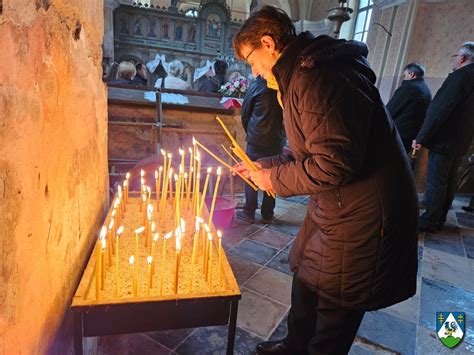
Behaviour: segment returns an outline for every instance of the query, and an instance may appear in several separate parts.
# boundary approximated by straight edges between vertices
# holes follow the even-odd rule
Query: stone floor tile
[[[195,328],[185,328],[181,329],[170,330],[151,332],[143,333],[145,336],[161,344],[170,349],[174,350],[179,345],[189,336],[197,329]]]
[[[237,246],[229,250],[229,252],[255,262],[261,265],[265,265],[272,257],[278,253],[278,250],[249,240],[244,240]]]
[[[474,247],[474,236],[470,235],[464,235],[462,236],[463,244],[469,246]]]
[[[404,301],[384,309],[383,311],[392,315],[410,322],[416,324],[418,323],[419,313],[420,299],[419,295],[410,298]]]
[[[231,227],[225,230],[223,234],[224,239],[222,243],[227,245],[231,244],[234,239],[238,243],[242,239],[253,233],[263,227],[257,224],[251,224],[240,220],[234,217],[234,221]],[[229,242],[226,241],[228,238]]]
[[[389,349],[397,351],[403,354],[414,354],[416,335],[416,324],[407,321],[382,311],[377,311],[375,312],[369,312],[365,313],[364,318],[358,332],[358,335],[369,340],[370,341],[388,348]]]
[[[453,243],[442,240],[431,238],[425,238],[424,243],[424,247],[426,248],[430,248],[442,251],[451,254],[464,257],[465,255],[464,249],[462,245],[462,244]]]
[[[422,269],[422,275],[426,278],[443,282],[458,287],[469,290],[474,291],[474,278],[471,272],[471,268],[467,258],[447,253],[433,249],[425,248]]]
[[[302,223],[290,223],[283,219],[281,219],[285,217],[277,217],[272,223],[268,225],[268,228],[274,230],[293,236],[296,236],[301,227]]]
[[[273,258],[270,261],[266,266],[273,269],[283,272],[289,275],[293,275],[293,274],[290,269],[288,261],[288,252],[283,251],[281,252],[280,252]]]
[[[262,266],[254,263],[248,260],[235,255],[229,254],[227,257],[233,271],[235,277],[239,285],[242,285],[254,275]]]
[[[419,326],[417,331],[416,352],[418,354],[460,354],[470,354],[474,353],[474,346],[470,344],[463,339],[461,343],[453,349],[449,349],[441,343],[437,336],[435,329],[429,329],[423,326]]]
[[[461,241],[459,229],[457,226],[445,226],[442,231],[438,231],[435,233],[427,233],[425,239],[431,239],[440,240],[453,243],[460,244],[461,244]]]
[[[455,213],[457,218],[465,219],[467,220],[474,221],[474,214],[472,213],[459,211]]]
[[[291,301],[291,297],[292,277],[284,273],[268,268],[263,268],[254,275],[245,285],[246,288],[253,290],[283,304],[290,305]]]
[[[293,245],[294,241],[291,241],[291,242],[287,244],[287,245],[284,249],[284,251],[289,252],[291,248]]]
[[[460,226],[470,228],[474,228],[474,222],[473,220],[460,217],[457,217],[457,221]]]
[[[206,327],[197,329],[185,342],[180,345],[176,351],[176,354],[181,355],[206,355],[210,354],[217,355],[226,355],[228,330],[228,326],[216,326],[212,327]],[[243,330],[244,329],[237,328],[234,346],[234,355],[245,355],[254,353],[256,345],[264,340]]]
[[[283,339],[287,336],[288,330],[287,322],[288,320],[288,312],[281,321],[277,328],[274,330],[269,339],[270,340],[279,340]]]
[[[294,239],[293,237],[278,231],[272,230],[267,228],[263,228],[250,235],[247,239],[253,240],[280,250],[284,248],[290,241]]]
[[[102,355],[165,355],[172,354],[172,351],[163,346],[142,334],[136,333],[134,334],[113,335],[100,337],[98,347],[98,354]]]
[[[275,302],[263,296],[245,288],[242,288],[242,298],[239,304],[238,317],[237,322],[238,326],[250,332],[259,336],[264,339],[268,339],[268,338],[281,321],[288,310],[289,307]]]

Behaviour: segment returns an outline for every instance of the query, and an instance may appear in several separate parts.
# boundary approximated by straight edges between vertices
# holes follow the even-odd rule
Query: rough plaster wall
[[[0,15],[0,42],[3,46],[0,61],[0,307],[0,354],[67,353],[70,349],[69,330],[61,328],[61,324],[68,324],[66,313],[96,231],[103,215],[107,192],[107,173],[106,92],[101,80],[101,45],[103,33],[103,1],[93,0],[3,0],[3,11]]]
[[[464,0],[445,3],[424,3],[420,4],[418,11],[413,35],[408,53],[407,62],[416,61],[423,62],[426,66],[426,72],[425,76],[434,93],[438,90],[444,80],[451,71],[451,54],[457,53],[458,48],[465,42],[474,40],[474,0]]]

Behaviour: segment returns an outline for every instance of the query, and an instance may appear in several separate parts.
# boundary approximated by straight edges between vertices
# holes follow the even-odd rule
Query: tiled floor
[[[464,213],[460,207],[469,201],[465,198],[457,198],[448,217],[449,227],[435,234],[420,235],[418,288],[416,296],[406,301],[379,311],[366,313],[355,342],[350,352],[351,355],[381,354],[474,354],[474,228],[474,214]],[[251,224],[236,220],[232,228],[228,229],[224,235],[224,246],[242,292],[237,321],[238,326],[235,345],[235,354],[254,354],[255,345],[266,339],[280,339],[286,335],[286,319],[290,304],[291,282],[292,277],[287,264],[288,252],[294,238],[305,216],[307,199],[303,196],[277,200],[276,219],[271,225]],[[227,335],[227,326],[102,337],[98,340],[99,354],[225,354]],[[436,311],[466,311],[466,332],[463,340],[453,351],[443,346],[436,336],[435,325]]]

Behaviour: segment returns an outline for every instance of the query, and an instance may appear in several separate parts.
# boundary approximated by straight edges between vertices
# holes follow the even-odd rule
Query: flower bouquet
[[[221,93],[225,96],[229,96],[234,97],[243,98],[247,90],[249,85],[249,81],[245,78],[243,76],[239,76],[226,83],[222,85],[219,91]]]

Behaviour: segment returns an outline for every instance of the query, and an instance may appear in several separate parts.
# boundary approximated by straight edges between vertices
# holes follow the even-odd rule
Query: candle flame
[[[118,236],[122,234],[124,229],[123,225],[122,225],[117,229],[116,234]]]
[[[166,156],[166,151],[163,149],[161,149],[161,155]]]
[[[196,145],[196,141],[197,142],[194,136],[193,135],[192,140],[193,145]]]
[[[148,256],[147,259],[148,266],[149,265],[153,264],[152,263],[152,259],[153,260],[152,256]]]
[[[171,159],[172,157],[172,153],[168,153],[167,155],[168,159]]]
[[[123,183],[124,188],[128,185],[127,181],[129,180],[124,180]]]
[[[186,153],[185,152],[184,149],[179,148],[179,155],[182,156]]]
[[[133,265],[135,261],[135,259],[133,255],[131,257],[130,255],[129,261],[130,265]]]
[[[145,186],[147,187],[145,188],[147,193],[150,194],[151,194],[151,188],[149,186]]]
[[[220,176],[222,172],[222,170],[220,166],[217,168],[217,175],[219,175]]]
[[[202,217],[198,216],[197,215],[196,220],[197,222],[201,224],[204,223],[204,219]]]
[[[144,194],[142,194],[142,198],[143,202],[145,202],[147,198],[148,197]]]
[[[155,231],[155,223],[156,222],[152,221],[151,226],[152,228],[151,229],[153,234]]]
[[[120,202],[119,199],[115,199],[114,202],[114,208],[118,208],[116,207],[118,206]]]
[[[126,179],[127,181],[130,177],[130,173],[128,171],[126,174]]]
[[[113,230],[112,229],[114,225],[114,219],[111,219],[111,220],[108,227],[109,230]]]
[[[209,232],[207,233],[209,241],[212,241],[212,233]]]
[[[199,161],[201,157],[200,154],[199,150],[196,148],[196,153],[195,158],[198,162]]]
[[[145,172],[142,168],[140,171],[140,176],[143,178],[145,174]]]
[[[186,171],[184,174],[184,179],[188,179],[188,174]]]
[[[217,230],[217,236],[220,238],[222,238],[222,232],[219,230]]]
[[[196,177],[199,181],[200,179],[201,173],[200,175],[199,171],[196,175]]]
[[[114,209],[111,214],[111,217],[114,218],[116,214],[116,210],[114,206]]]
[[[107,230],[106,226],[102,226],[99,236],[99,239],[105,239],[107,234]]]
[[[169,175],[168,173],[169,178],[172,178],[173,176],[173,168],[170,168],[169,171]]]
[[[159,237],[159,233],[154,233],[153,242],[157,243],[156,242],[158,241]]]
[[[212,172],[212,167],[208,167],[207,170],[207,174],[211,174]]]
[[[149,221],[152,217],[153,210],[153,206],[152,204],[148,204],[147,209],[147,217]]]
[[[196,217],[195,228],[196,233],[200,231],[200,221],[196,220],[198,219]]]
[[[146,227],[142,226],[140,227],[136,229],[135,228],[135,233],[138,234],[142,233],[145,229],[145,228]]]
[[[180,252],[181,248],[181,234],[178,234],[176,237],[176,251],[179,252]]]
[[[185,222],[183,218],[182,219],[181,217],[180,222],[181,231],[184,235],[185,231]]]
[[[166,240],[172,237],[173,233],[174,232],[170,232],[164,235],[164,239]]]
[[[122,193],[122,189],[121,185],[118,185],[118,189],[117,187],[119,197],[121,197]]]
[[[106,249],[106,245],[107,243],[105,238],[104,238],[102,239],[101,240],[101,246],[102,250],[105,250]]]
[[[174,174],[174,179],[176,183],[178,180],[178,174]]]
[[[192,154],[192,148],[188,147],[188,150],[189,154]]]
[[[206,222],[204,225],[204,227],[207,233],[209,233],[211,231],[209,226]]]
[[[159,166],[159,172],[162,172],[163,170],[163,166]]]
[[[183,174],[184,170],[183,164],[182,166],[180,163],[179,170],[179,174]]]
[[[156,170],[154,171],[155,179],[155,181],[158,177],[158,171]]]

